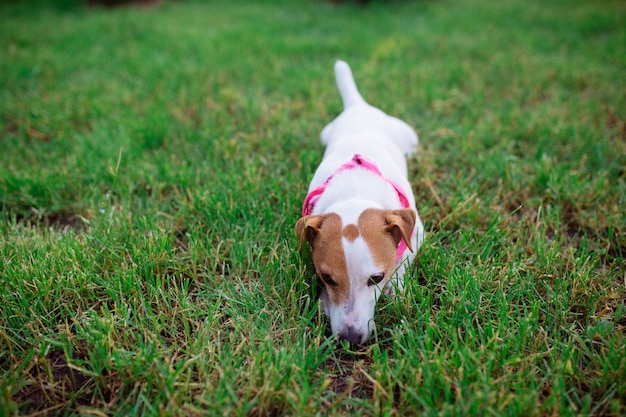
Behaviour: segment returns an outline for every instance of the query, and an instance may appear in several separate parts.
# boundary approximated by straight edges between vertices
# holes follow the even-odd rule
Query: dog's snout
[[[338,334],[340,340],[346,340],[350,342],[351,344],[355,345],[359,345],[362,343],[363,337],[363,333],[359,331],[352,327],[348,327],[346,331],[343,331]]]

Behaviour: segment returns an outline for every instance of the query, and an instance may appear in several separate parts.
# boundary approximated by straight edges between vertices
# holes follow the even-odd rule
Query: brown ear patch
[[[297,236],[299,241],[299,251],[303,250],[302,249],[302,245],[304,238],[308,241],[312,249],[316,237],[319,232],[320,228],[325,216],[323,215],[316,215],[314,216],[309,216],[301,217],[297,222],[295,227]]]
[[[403,239],[412,252],[412,246],[410,240],[411,234],[415,223],[416,215],[414,210],[407,208],[408,209],[391,210],[369,209],[365,210],[360,216],[358,222],[359,232],[368,245],[373,255],[375,262],[382,267],[387,268],[395,266],[398,244]]]
[[[395,266],[395,262],[397,247],[392,236],[386,231],[387,223],[385,218],[386,210],[374,209],[365,209],[358,219],[358,225],[360,233],[370,249],[375,263],[386,270]]]
[[[299,240],[300,248],[306,238],[310,246],[313,253],[313,260],[318,273],[331,273],[334,271],[321,270],[320,266],[327,266],[327,269],[332,269],[336,266],[340,269],[345,270],[345,262],[342,244],[342,220],[337,214],[333,213],[328,214],[307,216],[301,218],[297,221],[295,229]],[[358,237],[358,229],[353,225],[357,235]],[[349,233],[353,233],[352,228],[348,228]]]
[[[306,228],[317,226],[315,230],[309,233],[315,233],[313,240],[308,240],[312,248],[312,258],[316,271],[319,275],[323,274],[327,274],[331,276],[336,285],[332,287],[326,287],[330,301],[334,304],[344,302],[349,298],[350,286],[342,239],[343,239],[343,230],[341,217],[334,213],[330,213],[315,217],[321,217],[321,221],[317,224],[309,226],[308,221]]]
[[[392,236],[397,246],[402,239],[405,242],[410,251],[413,252],[413,250],[410,237],[415,225],[416,217],[416,213],[413,209],[407,208],[406,209],[392,210],[385,212],[385,218],[387,225],[386,229]]]

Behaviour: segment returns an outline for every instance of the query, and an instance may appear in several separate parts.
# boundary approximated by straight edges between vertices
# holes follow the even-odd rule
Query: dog
[[[355,345],[362,345],[368,340],[374,327],[375,305],[382,292],[392,296],[404,290],[404,274],[424,239],[424,229],[415,205],[415,200],[407,175],[407,166],[405,158],[416,151],[418,136],[408,124],[368,104],[359,93],[348,64],[337,60],[334,69],[337,84],[343,103],[343,112],[322,129],[320,137],[326,148],[323,158],[312,179],[302,209],[302,217],[295,223],[301,251],[304,240],[308,241],[315,270],[321,284],[320,298],[322,309],[329,318],[333,334]]]

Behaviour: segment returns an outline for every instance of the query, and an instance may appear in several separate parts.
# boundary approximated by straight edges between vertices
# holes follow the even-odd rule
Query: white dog
[[[300,244],[306,239],[311,247],[313,263],[317,274],[323,285],[320,298],[324,312],[329,316],[333,333],[354,344],[362,344],[367,341],[374,326],[373,320],[376,302],[382,291],[393,296],[396,288],[403,292],[405,269],[413,259],[425,233],[415,206],[415,200],[408,180],[405,156],[415,152],[418,139],[413,129],[405,123],[366,103],[358,91],[349,67],[343,60],[335,63],[335,76],[344,106],[344,111],[321,131],[321,143],[327,147],[323,159],[314,176],[303,206],[303,217],[297,221],[296,230]]]

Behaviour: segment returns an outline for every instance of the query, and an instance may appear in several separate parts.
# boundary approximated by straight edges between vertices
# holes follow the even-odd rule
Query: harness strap
[[[406,194],[398,184],[390,179],[384,176],[374,162],[359,154],[355,154],[351,160],[342,165],[332,174],[327,178],[325,182],[309,192],[305,198],[302,209],[303,216],[309,216],[313,211],[315,206],[330,183],[334,176],[341,172],[358,167],[364,168],[376,174],[382,178],[392,186],[396,192],[402,207],[409,209],[410,205]],[[399,260],[407,248],[407,246],[403,239],[398,244],[397,260]]]

